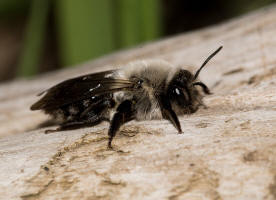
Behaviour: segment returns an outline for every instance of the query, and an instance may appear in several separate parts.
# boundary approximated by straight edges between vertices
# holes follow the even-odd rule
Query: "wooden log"
[[[0,199],[153,199],[276,199],[276,47],[276,7],[272,6],[225,23],[199,30],[110,55],[84,64],[76,68],[46,74],[30,80],[17,80],[0,86]],[[30,105],[37,100],[35,94],[65,79],[87,73],[109,69],[137,59],[157,58],[167,60],[175,65],[190,66],[186,68],[194,71],[212,51],[222,44],[224,47],[223,51],[212,60],[200,75],[201,80],[211,87],[214,95],[207,97],[205,102],[209,108],[200,110],[192,115],[179,118],[185,134],[179,135],[167,121],[131,122],[124,127],[113,142],[118,151],[107,150],[107,122],[94,127],[45,135],[38,125],[48,118],[42,113],[29,111]]]

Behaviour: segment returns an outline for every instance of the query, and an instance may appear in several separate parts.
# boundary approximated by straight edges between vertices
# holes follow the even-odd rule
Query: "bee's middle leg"
[[[130,100],[126,100],[122,102],[118,107],[115,114],[114,114],[112,119],[111,122],[108,133],[109,137],[108,146],[108,148],[112,149],[112,144],[111,146],[112,141],[120,127],[125,123],[126,123],[134,119],[134,109],[133,102]]]

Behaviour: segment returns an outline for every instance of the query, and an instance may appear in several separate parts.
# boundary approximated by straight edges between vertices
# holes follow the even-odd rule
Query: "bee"
[[[90,126],[94,126],[104,121],[110,121],[108,133],[109,138],[107,147],[112,148],[112,141],[121,126],[132,120],[142,121],[144,120],[163,119],[167,120],[177,129],[178,133],[182,133],[182,129],[179,121],[178,116],[196,112],[200,106],[205,106],[203,102],[204,94],[209,95],[211,93],[208,87],[202,82],[197,80],[199,73],[208,62],[212,58],[223,48],[221,46],[209,56],[194,74],[187,70],[174,66],[167,62],[160,60],[136,61],[130,63],[124,67],[118,69],[89,74],[66,80],[54,86],[39,94],[44,96],[30,107],[31,110],[42,110],[47,114],[51,115],[58,123],[59,127],[54,130],[46,130],[48,132],[70,130]]]

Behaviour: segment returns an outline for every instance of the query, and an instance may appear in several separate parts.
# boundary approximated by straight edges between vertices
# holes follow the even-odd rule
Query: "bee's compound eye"
[[[183,82],[187,83],[185,82],[187,82],[187,78],[185,77],[181,77],[180,81]]]
[[[174,91],[178,96],[183,94],[182,93],[178,88],[177,88],[175,88]]]

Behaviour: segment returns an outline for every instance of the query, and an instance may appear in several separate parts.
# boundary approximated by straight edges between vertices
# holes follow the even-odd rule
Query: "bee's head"
[[[188,70],[180,69],[173,77],[169,83],[167,92],[171,102],[174,107],[178,107],[186,109],[189,109],[186,111],[191,113],[196,111],[200,105],[204,105],[202,101],[203,96],[198,89],[198,85],[202,90],[207,95],[211,94],[208,87],[202,82],[196,80],[200,72],[210,59],[216,55],[222,48],[222,46],[221,46],[207,58],[201,66],[196,72],[194,75],[189,71]]]

